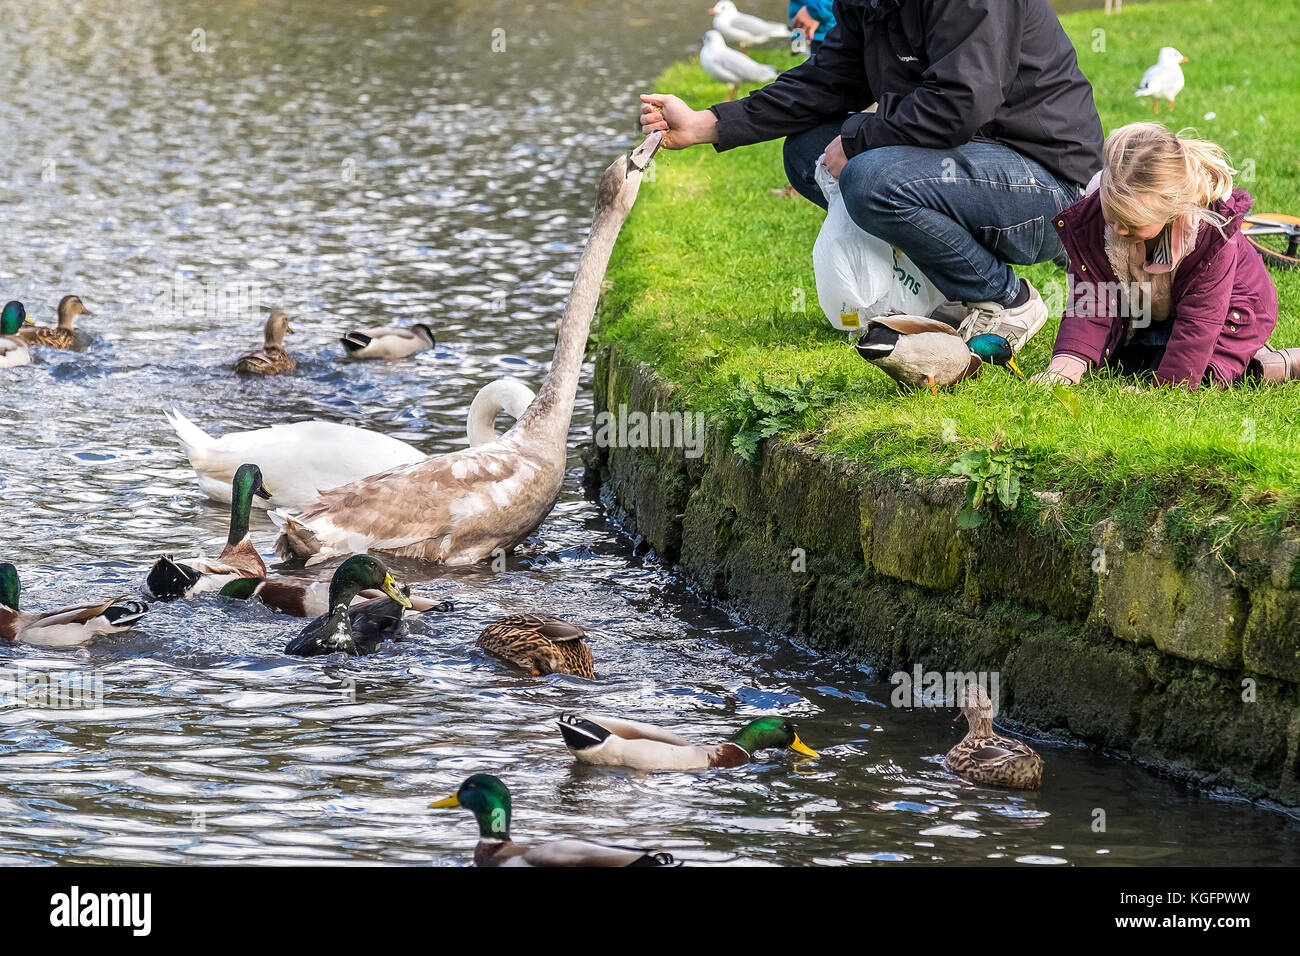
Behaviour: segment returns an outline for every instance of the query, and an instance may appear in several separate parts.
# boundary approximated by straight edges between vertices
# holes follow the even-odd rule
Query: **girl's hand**
[[[1051,384],[1074,385],[1078,384],[1088,367],[1086,362],[1074,356],[1061,354],[1053,357],[1048,369],[1033,376],[1030,381],[1042,384]]]

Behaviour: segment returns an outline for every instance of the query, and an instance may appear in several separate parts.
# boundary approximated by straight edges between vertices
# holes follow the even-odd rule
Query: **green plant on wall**
[[[809,412],[842,396],[848,388],[843,376],[830,376],[823,385],[798,375],[793,384],[770,383],[761,375],[756,383],[737,376],[732,376],[729,400],[734,431],[730,442],[731,446],[744,461],[752,463],[756,460],[759,443],[779,433],[805,426]]]
[[[968,451],[950,466],[950,473],[967,477],[966,504],[958,518],[958,526],[964,528],[976,528],[984,524],[990,511],[1012,512],[1018,504],[1021,488],[1028,475],[1029,467],[1004,440],[1004,436],[999,431],[991,448]]]

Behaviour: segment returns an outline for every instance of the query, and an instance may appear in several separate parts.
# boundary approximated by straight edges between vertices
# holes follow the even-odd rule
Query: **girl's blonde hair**
[[[1186,136],[1189,130],[1176,134],[1157,123],[1135,123],[1118,128],[1106,139],[1103,150],[1104,164],[1099,187],[1103,216],[1110,225],[1135,228],[1168,223],[1183,215],[1191,214],[1194,221],[1208,221],[1219,228],[1227,221],[1208,207],[1215,201],[1231,194],[1235,170],[1231,167],[1222,148],[1215,143]]]

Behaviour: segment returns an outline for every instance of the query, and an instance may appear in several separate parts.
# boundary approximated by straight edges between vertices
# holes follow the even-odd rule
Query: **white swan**
[[[320,502],[296,516],[273,510],[267,513],[281,527],[276,553],[317,563],[337,555],[375,550],[451,565],[468,565],[522,542],[550,513],[563,485],[567,452],[567,439],[588,335],[611,250],[637,195],[643,175],[664,135],[656,131],[628,155],[620,156],[602,175],[592,225],[562,318],[552,364],[536,398],[510,430],[492,442],[407,465],[320,494]]]
[[[425,460],[426,456],[412,445],[374,431],[343,424],[315,420],[275,425],[250,431],[230,433],[215,439],[175,409],[162,412],[176,432],[183,451],[198,475],[200,488],[210,499],[231,502],[231,483],[237,469],[244,463],[257,463],[274,495],[271,506],[303,509],[317,502],[319,490],[337,487],[391,468]],[[503,379],[486,384],[475,397],[467,415],[467,435],[471,446],[491,442],[496,438],[494,421],[501,410],[518,420],[535,396],[525,384],[513,379]],[[255,498],[254,504],[262,508],[269,505]]]

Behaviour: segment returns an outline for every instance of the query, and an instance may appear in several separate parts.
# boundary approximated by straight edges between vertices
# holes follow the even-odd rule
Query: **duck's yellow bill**
[[[444,799],[431,803],[429,807],[438,809],[460,807],[457,795],[453,795]]]
[[[391,575],[386,575],[382,587],[383,592],[396,601],[403,607],[407,609],[412,609],[414,604],[401,592]]]
[[[33,319],[29,316],[24,316],[24,321],[23,319],[24,324],[30,324],[34,325],[36,324]]]
[[[1007,360],[1007,365],[1014,373],[1018,378],[1023,379],[1025,377],[1013,358]]]
[[[796,734],[794,740],[789,747],[790,750],[808,757],[819,757],[820,755],[802,742]]]

